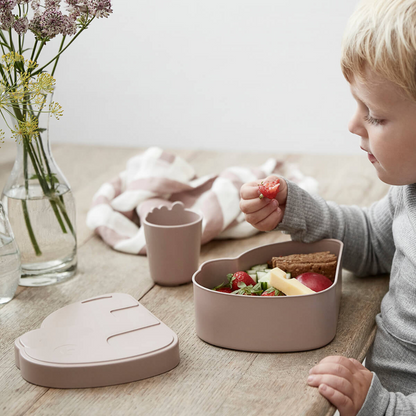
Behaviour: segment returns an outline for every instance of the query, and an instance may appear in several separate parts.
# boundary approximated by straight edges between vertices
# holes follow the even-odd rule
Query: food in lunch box
[[[247,286],[251,285],[255,285],[256,283],[250,275],[246,272],[242,271],[239,271],[233,274],[228,274],[227,277],[228,277],[231,289],[235,291],[240,289],[239,282],[243,283]]]
[[[325,276],[321,274],[312,272],[306,272],[296,277],[296,279],[309,288],[316,292],[319,292],[328,288],[332,285],[333,282]]]
[[[231,293],[234,291],[231,288],[227,287],[221,287],[214,289],[219,292],[227,293]]]
[[[280,182],[278,178],[276,180],[268,182],[262,182],[258,185],[259,189],[259,198],[261,199],[263,198],[274,199],[277,195],[280,186]]]
[[[325,252],[320,252],[305,254],[296,254],[285,256],[273,257],[269,263],[269,267],[272,268],[278,267],[288,273],[291,273],[292,277],[295,278],[301,274],[307,272],[312,272],[321,274],[327,277],[333,282],[335,278],[337,260],[337,256],[327,251]]]
[[[277,267],[270,272],[270,277],[269,284],[273,287],[281,291],[287,295],[287,296],[302,295],[315,293],[316,292],[306,286],[295,278],[287,279],[286,272]]]
[[[261,277],[269,276],[270,270],[267,269],[267,264],[260,264],[252,267],[252,269],[245,271],[240,271],[233,273],[227,274],[227,282],[222,283],[212,290],[227,293],[254,296],[284,296],[283,293],[269,285],[266,280],[260,281]]]
[[[262,296],[284,296],[284,294],[278,290],[272,287],[264,291],[263,292],[261,295]]]
[[[288,296],[308,294],[319,292],[326,289],[332,285],[335,277],[335,273],[337,257],[329,252],[319,252],[307,254],[296,254],[288,256],[273,257],[271,261],[267,263],[254,265],[248,270],[227,274],[227,282],[221,284],[213,289],[214,290],[226,293],[255,296]],[[280,266],[273,266],[278,258]],[[310,269],[299,274],[300,269]],[[325,270],[320,273],[315,272],[316,269]]]

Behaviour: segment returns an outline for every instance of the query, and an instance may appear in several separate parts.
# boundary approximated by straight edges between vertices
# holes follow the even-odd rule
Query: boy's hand
[[[274,229],[282,221],[284,213],[287,195],[287,185],[285,180],[274,175],[262,180],[258,180],[244,184],[241,188],[240,193],[241,198],[240,203],[240,209],[245,215],[246,222],[248,222],[260,231],[269,231]],[[280,187],[275,199],[259,198],[260,194],[259,185],[263,182],[269,182],[277,180],[275,179],[280,179]]]
[[[341,416],[355,416],[361,408],[364,402],[371,384],[373,374],[358,361],[354,359],[341,356],[328,356],[309,371],[308,384],[313,387],[318,387],[319,393],[334,405],[339,411]]]

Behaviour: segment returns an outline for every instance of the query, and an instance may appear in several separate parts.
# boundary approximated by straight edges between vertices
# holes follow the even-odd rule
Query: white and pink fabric
[[[263,165],[256,168],[238,167],[230,167],[218,174],[197,177],[192,166],[183,159],[156,147],[151,147],[143,153],[133,157],[127,163],[126,170],[109,182],[103,184],[93,198],[92,206],[87,216],[87,226],[98,234],[113,249],[123,252],[142,255],[146,255],[146,243],[143,229],[140,225],[140,219],[145,217],[153,208],[164,205],[169,207],[176,201],[180,201],[188,208],[203,215],[202,245],[214,239],[232,239],[248,237],[257,233],[256,229],[246,222],[239,206],[239,189],[246,182],[264,178],[271,174],[279,174],[297,183],[310,192],[317,192],[317,183],[313,178],[304,176],[295,165],[269,158]]]

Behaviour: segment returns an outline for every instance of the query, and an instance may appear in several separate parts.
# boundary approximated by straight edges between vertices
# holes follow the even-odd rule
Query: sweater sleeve
[[[399,193],[399,187],[392,187],[385,197],[368,208],[353,206],[339,205],[333,202],[329,202],[316,195],[311,195],[292,182],[288,181],[288,193],[284,218],[276,229],[290,234],[293,241],[313,242],[325,238],[333,238],[341,240],[344,244],[343,267],[353,272],[359,276],[380,274],[390,272],[391,265],[395,249],[392,231],[392,225],[395,207]]]
[[[416,415],[416,393],[411,394],[406,396],[401,393],[388,392],[381,384],[379,379],[375,373],[373,373],[373,378],[364,403],[357,416],[409,416]]]

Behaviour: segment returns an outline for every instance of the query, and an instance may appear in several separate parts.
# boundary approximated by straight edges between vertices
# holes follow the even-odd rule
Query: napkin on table
[[[146,245],[144,231],[140,224],[140,218],[144,218],[151,209],[164,205],[170,208],[174,201],[181,201],[185,207],[203,215],[202,232],[202,245],[213,239],[229,239],[246,238],[259,232],[246,221],[239,207],[239,189],[246,182],[264,178],[272,174],[281,175],[295,182],[309,192],[317,192],[317,183],[315,179],[303,175],[295,165],[270,158],[261,166],[254,168],[240,167],[236,166],[227,168],[220,173],[197,177],[192,166],[183,159],[156,147],[151,147],[144,152],[129,159],[125,170],[112,180],[103,184],[94,196],[92,206],[87,215],[87,226],[98,234],[113,249],[123,252],[142,255],[146,255]]]

